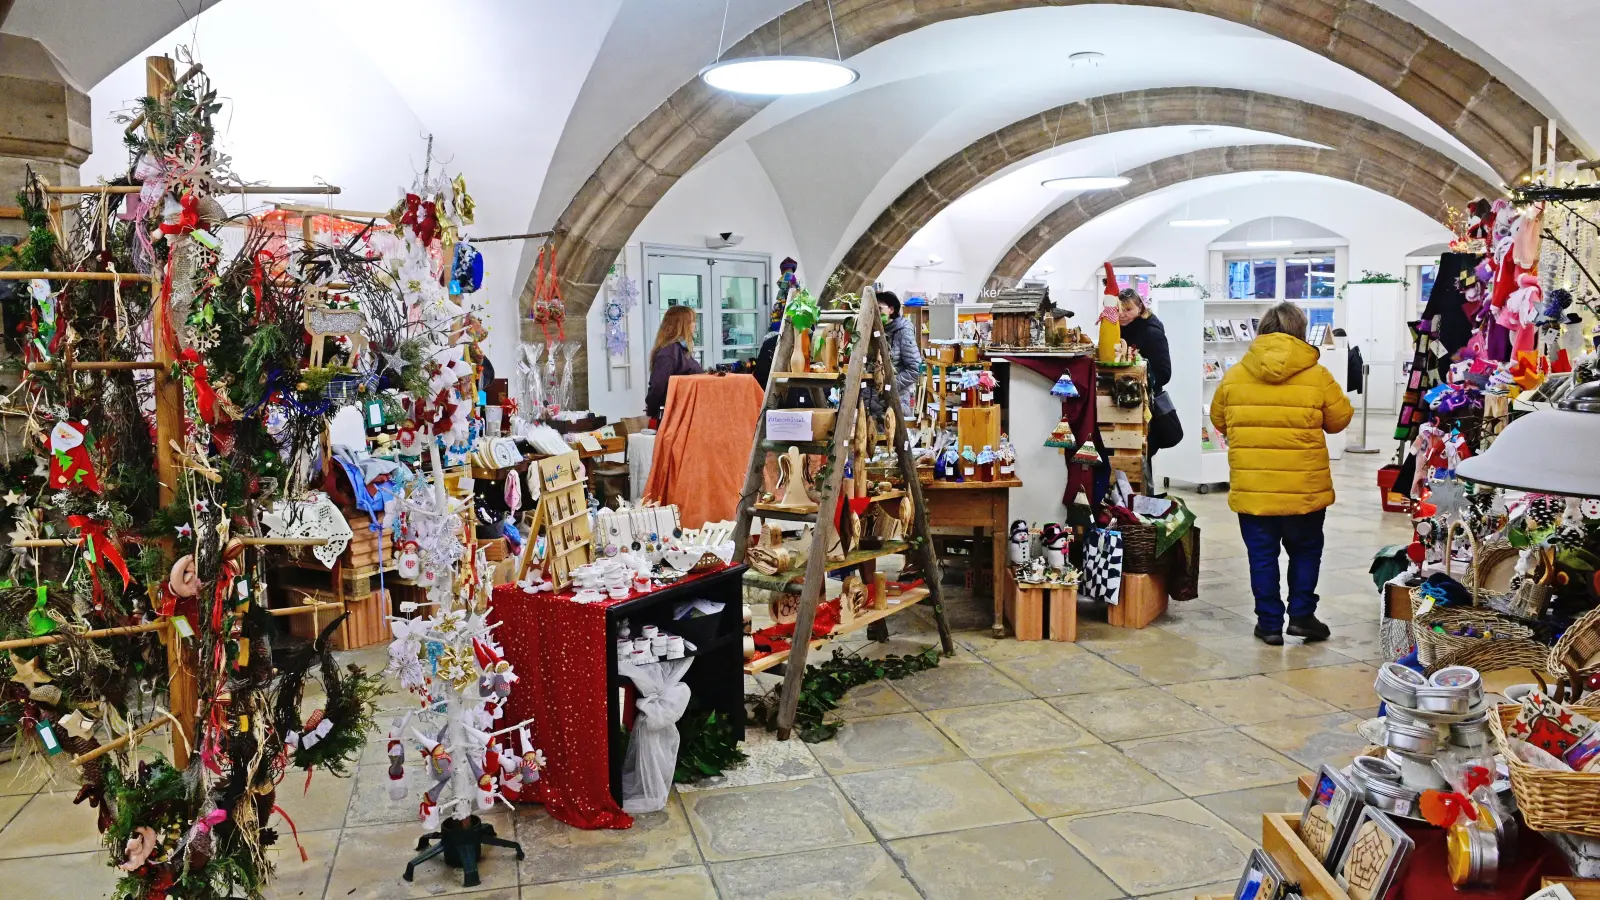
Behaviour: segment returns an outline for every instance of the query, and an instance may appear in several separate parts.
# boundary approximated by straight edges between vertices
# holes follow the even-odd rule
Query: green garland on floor
[[[712,709],[689,713],[678,722],[680,744],[673,781],[680,784],[695,782],[720,775],[727,769],[742,764],[748,757],[739,747],[739,740],[728,717]]]
[[[835,736],[841,723],[827,720],[826,715],[836,709],[850,689],[881,679],[896,680],[937,666],[939,662],[938,646],[929,646],[917,654],[891,655],[880,658],[861,657],[857,653],[836,649],[831,659],[808,669],[802,681],[794,724],[795,733],[805,742],[816,743],[828,740]],[[781,688],[780,684],[764,695],[747,695],[752,721],[776,731]]]

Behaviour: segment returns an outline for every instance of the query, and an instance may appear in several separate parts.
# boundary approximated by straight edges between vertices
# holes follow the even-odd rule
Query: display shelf
[[[825,571],[830,572],[857,566],[885,556],[904,553],[910,546],[906,541],[893,540],[884,542],[881,548],[869,550],[857,550],[838,560],[830,560],[826,562]],[[805,575],[803,568],[769,575],[752,571],[746,577],[746,581],[749,586],[772,591],[783,591]]]
[[[869,625],[916,605],[930,594],[926,588],[914,588],[890,599],[890,605],[883,609],[872,609],[857,615],[850,623],[843,623],[826,637],[814,639],[809,642],[810,649],[815,651],[831,641],[863,629]],[[785,661],[788,657],[789,650],[776,652],[747,663],[744,668],[745,674],[756,674],[767,670]],[[751,577],[747,575],[746,582],[750,583]]]

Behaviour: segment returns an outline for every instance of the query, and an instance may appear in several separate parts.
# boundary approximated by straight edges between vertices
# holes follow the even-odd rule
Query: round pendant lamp
[[[859,72],[844,64],[831,2],[827,6],[836,49],[836,59],[806,56],[786,55],[782,53],[782,16],[779,17],[779,51],[778,55],[721,60],[730,0],[725,3],[722,32],[719,36],[717,60],[699,72],[701,79],[712,87],[733,93],[762,96],[784,96],[816,93],[839,89],[859,80]]]
[[[1600,497],[1600,468],[1587,453],[1600,444],[1600,381],[1577,386],[1552,409],[1535,411],[1510,422],[1485,452],[1462,461],[1455,470],[1458,477],[1475,483],[1518,490],[1578,497]]]

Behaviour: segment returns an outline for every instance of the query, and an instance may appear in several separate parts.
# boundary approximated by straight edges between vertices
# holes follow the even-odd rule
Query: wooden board
[[[1600,900],[1600,880],[1585,879],[1569,876],[1544,876],[1541,882],[1541,888],[1549,887],[1558,884],[1566,887],[1575,900]]]
[[[1263,817],[1261,842],[1263,850],[1273,857],[1288,880],[1299,883],[1305,900],[1350,900],[1348,894],[1339,887],[1332,874],[1328,872],[1298,837],[1297,830],[1299,814],[1266,813]]]
[[[1097,422],[1103,426],[1107,423],[1118,424],[1143,424],[1145,415],[1145,410],[1143,406],[1132,408],[1121,407],[1114,403],[1109,396],[1098,395],[1096,399],[1097,408],[1096,413]]]
[[[1001,416],[999,406],[965,407],[957,410],[957,426],[958,444],[963,447],[971,446],[976,453],[986,446],[993,448],[999,447]]]
[[[1167,592],[1164,578],[1158,574],[1123,574],[1118,604],[1108,606],[1108,621],[1112,626],[1138,629],[1143,629],[1167,610]]]
[[[1141,422],[1139,426],[1125,425],[1101,426],[1100,431],[1101,442],[1105,448],[1115,450],[1137,450],[1142,451],[1146,441],[1145,430]]]
[[[1077,634],[1077,604],[1078,592],[1076,586],[1069,587],[1056,587],[1051,589],[1048,600],[1048,637],[1050,641],[1065,642],[1075,642]]]
[[[593,560],[594,549],[588,514],[588,500],[577,451],[537,460],[536,466],[541,492],[534,514],[533,527],[516,574],[519,579],[529,570],[538,534],[543,531],[546,538],[543,563],[546,574],[559,590],[571,585],[571,570]]]
[[[885,609],[871,609],[857,616],[848,624],[841,624],[825,638],[814,639],[810,643],[810,650],[820,649],[830,641],[860,630],[875,622],[901,611],[908,609],[925,599],[930,594],[926,588],[915,588],[890,598],[891,604]],[[744,670],[748,675],[765,671],[785,661],[789,656],[789,651],[780,651],[747,663]]]
[[[1015,639],[1019,641],[1036,641],[1044,639],[1044,607],[1049,593],[1048,589],[1041,586],[1020,585],[1008,574],[1005,580],[1005,619],[1010,626]]]

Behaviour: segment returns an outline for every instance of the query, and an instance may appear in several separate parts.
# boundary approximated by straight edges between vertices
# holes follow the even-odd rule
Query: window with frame
[[[1294,300],[1332,300],[1335,294],[1334,278],[1335,266],[1334,252],[1330,250],[1307,251],[1303,256],[1287,257],[1284,262],[1284,289],[1283,299]]]
[[[1277,299],[1278,260],[1274,258],[1250,258],[1226,259],[1226,268],[1229,299]]]

